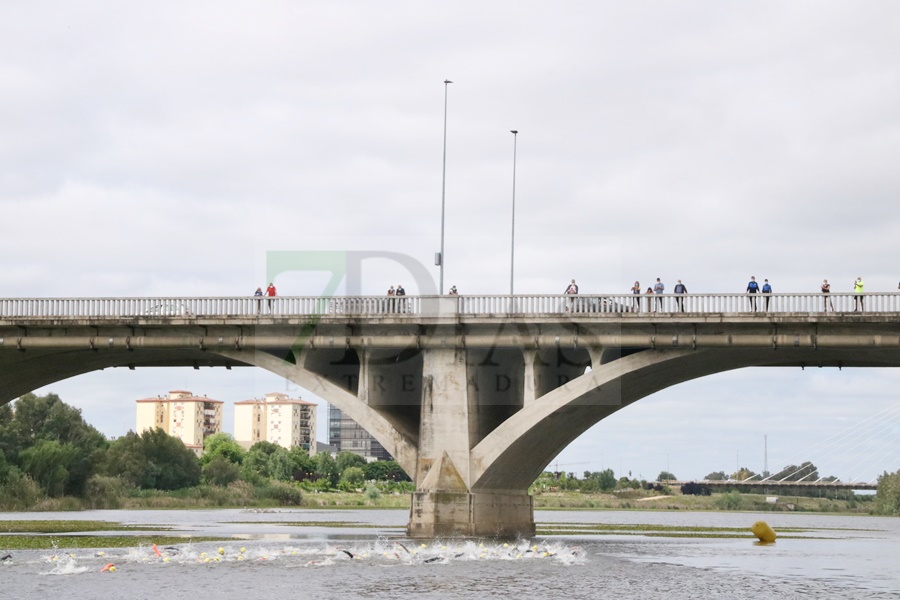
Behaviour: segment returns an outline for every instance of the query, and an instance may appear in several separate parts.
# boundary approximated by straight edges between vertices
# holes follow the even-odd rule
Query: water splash
[[[444,565],[456,562],[534,560],[548,561],[565,566],[583,564],[588,558],[580,547],[567,545],[561,542],[546,542],[522,540],[514,542],[501,542],[482,540],[416,542],[379,539],[373,542],[352,542],[344,544],[310,545],[276,545],[245,542],[241,544],[190,543],[161,547],[151,545],[77,553],[57,552],[44,558],[55,566],[48,574],[60,575],[102,571],[104,567],[113,564],[120,573],[139,566],[145,568],[157,566],[164,568],[168,565],[230,567],[260,563],[279,563],[289,567],[308,568],[327,567],[343,563],[363,562],[385,566]]]

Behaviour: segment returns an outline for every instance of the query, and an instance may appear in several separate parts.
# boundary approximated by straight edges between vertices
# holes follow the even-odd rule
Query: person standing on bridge
[[[268,298],[267,303],[270,314],[273,310],[273,299],[276,295],[276,289],[273,283],[274,282],[270,282],[266,290],[265,294]]]
[[[768,279],[764,279],[764,283],[762,287],[762,292],[765,296],[765,310],[767,313],[769,309],[770,297],[769,295],[772,293],[772,288],[769,283]]]
[[[662,296],[664,292],[665,287],[660,278],[657,278],[652,290],[657,297],[657,311],[662,313],[663,305],[663,300]]]
[[[854,283],[855,305],[854,312],[859,311],[864,311],[864,299],[863,295],[864,291],[864,283],[861,277],[857,277],[856,281]]]
[[[645,295],[647,298],[647,312],[653,312],[653,294],[654,296],[653,288],[648,286],[647,291],[646,289]]]
[[[834,311],[833,301],[832,303],[830,296],[823,296],[823,312],[827,312],[829,303],[831,306],[831,310]],[[821,294],[830,294],[830,285],[825,278],[821,287]]]
[[[256,291],[255,291],[253,296],[257,298],[256,302],[257,306],[257,314],[260,314],[261,310],[261,301],[262,303],[261,297],[263,296],[263,292],[261,288],[262,287],[258,287]]]
[[[751,276],[751,279],[747,286],[746,291],[749,294],[751,294],[750,299],[750,306],[754,312],[757,310],[757,305],[756,298],[755,294],[759,293],[759,285],[755,280],[755,276]]]
[[[674,288],[674,292],[677,296],[676,297],[676,302],[680,311],[684,313],[684,300],[683,295],[688,293],[686,287],[679,278]]]
[[[397,289],[396,287],[395,295],[399,297],[405,297],[406,293],[402,285],[398,284]],[[405,299],[400,299],[402,300],[398,300],[398,308],[399,312],[406,312],[406,303]]]
[[[578,287],[574,279],[572,279],[571,282],[564,292],[565,295],[574,296],[578,294]],[[574,298],[569,298],[566,309],[565,308],[566,312],[574,312]]]
[[[632,285],[631,291],[634,296],[632,303],[633,312],[640,312],[641,308],[640,304],[641,302],[640,297],[641,291],[641,287],[639,281],[635,281],[633,287]]]

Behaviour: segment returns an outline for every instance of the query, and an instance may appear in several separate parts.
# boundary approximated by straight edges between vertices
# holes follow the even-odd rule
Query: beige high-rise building
[[[267,441],[289,449],[296,446],[304,447],[313,456],[316,451],[315,437],[317,405],[300,399],[292,399],[283,393],[269,393],[262,399],[255,399],[235,402],[235,441],[247,448],[260,441]]]
[[[136,432],[139,434],[148,429],[160,428],[170,435],[178,438],[198,455],[202,454],[204,438],[222,431],[222,401],[195,396],[189,391],[175,390],[168,392],[168,396],[137,400],[137,411]]]

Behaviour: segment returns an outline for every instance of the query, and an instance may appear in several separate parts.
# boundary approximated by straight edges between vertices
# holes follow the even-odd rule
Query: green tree
[[[337,468],[337,464],[335,459],[330,453],[317,453],[314,459],[315,466],[314,473],[318,479],[326,481],[332,487],[336,486],[339,480],[340,473]]]
[[[612,491],[616,486],[616,478],[612,469],[606,469],[598,473],[598,481],[600,489],[607,492]]]
[[[240,466],[228,460],[225,456],[220,454],[215,457],[201,467],[201,475],[204,482],[212,485],[225,486],[237,480],[240,475]]]
[[[253,445],[248,452],[244,460],[244,473],[250,471],[261,477],[285,481],[292,481],[297,465],[294,459],[299,455],[293,454],[283,447],[267,441],[262,441]]]
[[[614,473],[610,468],[603,471],[592,472],[590,471],[585,471],[581,485],[581,490],[585,492],[600,491],[598,490],[609,491],[614,489],[616,485],[616,479]]]
[[[13,425],[14,415],[11,403],[0,405],[0,455],[11,464],[15,457],[15,453],[18,448]]]
[[[347,451],[342,451],[337,454],[336,459],[337,470],[342,474],[348,467],[358,467],[363,468],[367,463],[365,458],[355,453]]]
[[[292,481],[294,473],[295,467],[294,463],[288,450],[282,447],[278,447],[275,452],[269,455],[268,467],[269,475],[272,478],[281,481]]]
[[[263,478],[268,478],[271,476],[269,471],[270,445],[273,451],[275,445],[268,442],[259,442],[251,447],[244,458],[243,463],[243,468],[245,472],[249,471]]]
[[[354,490],[361,487],[365,481],[365,476],[362,468],[358,467],[348,467],[342,472],[338,487],[346,491]]]
[[[293,468],[293,479],[302,481],[313,478],[315,469],[315,465],[314,461],[309,455],[307,450],[299,446],[294,446],[288,452]]]
[[[4,452],[0,450],[0,485],[4,484],[7,480],[10,473],[14,467],[7,462]]]
[[[383,481],[410,481],[409,477],[396,461],[375,461],[367,463],[362,467],[365,474],[366,480]]]
[[[241,465],[247,453],[228,433],[216,433],[204,439],[204,451],[200,459],[201,464],[204,465],[210,462],[218,456],[222,456],[234,464]]]
[[[44,491],[48,496],[55,497],[61,496],[71,491],[70,486],[72,471],[78,460],[78,449],[70,443],[62,444],[54,440],[40,440],[34,445],[25,449],[18,455],[23,471],[29,475]]]
[[[158,428],[153,430],[148,430],[139,435],[131,431],[114,442],[107,452],[105,470],[107,475],[119,475],[134,485],[144,489],[173,490],[196,485],[200,482],[201,469],[197,456],[178,439]]]
[[[666,471],[661,471],[656,480],[658,482],[671,481],[678,480],[673,473]]]
[[[705,480],[710,481],[723,481],[727,480],[727,477],[723,470],[722,471],[714,472],[708,474],[705,478]]]
[[[39,468],[40,459],[48,452],[53,453],[63,452],[67,462],[62,466],[67,474],[62,485],[63,493],[79,495],[83,494],[87,480],[94,474],[108,444],[103,435],[83,419],[80,410],[66,404],[55,394],[40,396],[29,393],[17,399],[12,407],[8,405],[0,407],[0,448],[9,463],[22,468],[20,454],[44,441],[58,443],[60,448],[46,447],[35,455],[34,451],[28,456],[33,468]],[[61,448],[74,448],[74,453],[70,454]],[[50,473],[45,471],[44,476],[49,477]]]
[[[731,479],[737,481],[742,481],[749,480],[753,478],[759,479],[759,476],[755,472],[745,467],[743,467],[731,475]]]
[[[900,470],[892,474],[885,472],[878,478],[878,482],[874,506],[874,511],[878,514],[890,516],[900,516]]]

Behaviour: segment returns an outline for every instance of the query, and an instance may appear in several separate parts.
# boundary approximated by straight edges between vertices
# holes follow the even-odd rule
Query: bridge
[[[700,480],[698,481],[673,481],[665,482],[671,487],[692,484],[704,487],[711,491],[721,492],[726,491],[746,491],[751,490],[755,493],[771,493],[793,494],[801,493],[808,496],[811,490],[816,492],[839,491],[849,492],[877,490],[877,483],[867,482],[816,481],[756,480],[741,481],[737,480]]]
[[[476,535],[525,536],[534,534],[533,503],[526,489],[561,450],[597,422],[631,403],[673,385],[723,371],[753,366],[863,367],[900,365],[900,293],[858,294],[721,294],[648,297],[625,295],[579,296],[500,296],[123,298],[0,298],[0,403],[62,379],[109,367],[261,367],[286,378],[333,404],[363,426],[391,453],[416,484],[407,532],[412,536]]]

